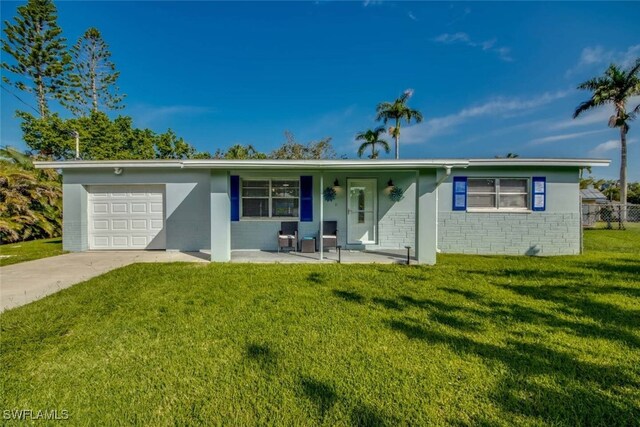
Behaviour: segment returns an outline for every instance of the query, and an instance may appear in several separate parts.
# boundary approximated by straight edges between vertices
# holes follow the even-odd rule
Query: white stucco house
[[[176,160],[35,162],[36,167],[61,169],[63,176],[63,247],[68,251],[145,249],[149,250],[210,251],[212,261],[229,261],[233,250],[277,251],[281,222],[296,222],[300,239],[316,237],[323,221],[336,221],[338,245],[352,249],[400,249],[411,246],[419,263],[434,264],[437,252],[449,253],[545,255],[578,254],[581,250],[579,171],[585,167],[609,166],[608,159],[516,159],[325,160]],[[319,238],[319,251],[323,244]]]

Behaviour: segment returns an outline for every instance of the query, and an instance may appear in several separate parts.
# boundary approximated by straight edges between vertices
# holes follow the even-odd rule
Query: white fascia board
[[[187,160],[183,161],[183,167],[188,168],[233,169],[320,169],[324,170],[329,169],[343,169],[347,170],[360,169],[383,169],[387,170],[394,169],[412,169],[458,167],[468,167],[468,161],[457,159],[453,160],[445,159],[427,159],[423,160]]]
[[[482,167],[499,166],[506,166],[510,167],[515,166],[529,166],[546,167],[550,166],[555,167],[605,167],[610,165],[611,161],[608,159],[594,159],[578,158],[574,159],[568,158],[506,158],[502,159],[469,159],[469,167],[482,166]]]
[[[97,161],[70,160],[68,161],[34,161],[33,164],[38,169],[89,169],[112,168],[182,168],[182,160],[119,160]]]

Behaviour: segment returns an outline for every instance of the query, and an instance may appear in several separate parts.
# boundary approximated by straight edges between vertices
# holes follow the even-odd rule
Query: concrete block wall
[[[439,212],[438,228],[438,248],[444,253],[526,255],[571,255],[580,253],[580,213],[564,213],[542,212],[518,213],[468,212],[451,212]]]
[[[401,249],[408,245],[414,247],[415,243],[415,212],[407,211],[389,212],[380,219],[378,231],[379,242],[378,243],[381,248],[387,248],[391,249],[396,248]]]

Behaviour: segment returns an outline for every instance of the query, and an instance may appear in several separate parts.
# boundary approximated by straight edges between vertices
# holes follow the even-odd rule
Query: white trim
[[[96,161],[75,160],[61,161],[38,161],[34,162],[35,167],[39,169],[51,168],[59,169],[115,168],[198,168],[232,170],[249,169],[313,169],[334,170],[373,169],[380,170],[441,168],[445,167],[494,166],[546,166],[569,167],[585,167],[610,166],[610,160],[604,159],[522,158],[508,159],[421,159],[399,160],[348,160],[344,159],[326,160],[221,160],[217,159],[195,160],[118,160]]]
[[[609,166],[611,162],[609,159],[570,158],[505,158],[503,159],[469,159],[469,167],[480,166],[553,166],[564,167],[588,167]]]
[[[531,211],[532,207],[532,178],[523,176],[513,177],[497,176],[485,177],[469,176],[467,179],[467,212],[482,212],[486,211],[505,212],[524,212]],[[496,205],[492,207],[469,207],[469,194],[476,195],[494,195]],[[503,195],[526,195],[526,207],[500,207],[500,197]],[[526,181],[526,192],[501,192],[501,180],[522,180]],[[476,180],[494,180],[494,192],[470,192],[470,187],[469,182]]]
[[[347,177],[347,200],[346,207],[347,211],[346,224],[346,239],[347,245],[376,245],[378,242],[378,208],[379,210],[378,201],[378,178],[365,177],[361,178],[357,177]],[[352,181],[368,181],[373,183],[373,207],[372,212],[373,216],[372,221],[373,225],[374,239],[369,241],[358,241],[356,242],[350,241],[349,226],[349,219],[350,211],[354,211],[350,207],[350,186]]]
[[[256,177],[244,178],[240,177],[240,196],[239,194],[240,204],[239,208],[240,210],[240,220],[275,220],[282,221],[286,219],[290,219],[297,218],[299,221],[300,213],[300,180],[293,177],[281,178],[277,177],[273,178],[266,178]],[[268,199],[268,216],[243,216],[243,209],[244,199]],[[273,216],[273,199],[290,199],[298,201],[298,214],[294,216]],[[284,181],[297,182],[298,196],[296,197],[273,197],[273,181]],[[244,182],[250,182],[253,181],[267,181],[269,184],[267,188],[268,192],[267,197],[255,196],[244,196],[243,191],[245,187],[243,186]],[[249,187],[255,189],[259,189],[264,187]]]

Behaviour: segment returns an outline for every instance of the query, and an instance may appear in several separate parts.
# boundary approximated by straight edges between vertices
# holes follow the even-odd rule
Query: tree
[[[54,114],[44,118],[38,118],[25,112],[19,112],[18,116],[22,119],[23,138],[30,149],[41,155],[58,159],[70,159],[75,157],[75,144],[72,132],[77,131],[80,137],[80,158],[87,160],[161,159],[180,159],[205,156],[210,157],[208,153],[198,154],[195,148],[170,130],[162,134],[157,134],[150,130],[133,128],[133,118],[126,116],[119,116],[112,120],[103,112],[92,112],[87,116],[65,120]]]
[[[359,158],[363,156],[365,149],[371,148],[371,155],[368,157],[371,159],[377,159],[379,155],[379,151],[376,149],[376,145],[380,145],[385,152],[388,153],[390,152],[390,148],[388,142],[380,137],[380,135],[386,132],[383,126],[380,126],[375,129],[361,132],[356,135],[356,141],[364,141],[360,146],[357,153]]]
[[[218,149],[215,154],[213,158],[222,159],[244,160],[251,159],[263,159],[268,158],[266,154],[259,152],[251,145],[246,145],[236,144],[228,148],[226,152],[224,152]]]
[[[629,130],[629,124],[637,115],[640,111],[640,104],[628,111],[627,104],[630,97],[640,94],[640,57],[628,70],[624,70],[612,63],[602,76],[586,81],[579,85],[578,89],[592,91],[591,98],[578,106],[572,116],[576,118],[586,111],[605,105],[613,105],[615,113],[609,119],[609,126],[619,128],[620,133],[621,151],[620,178],[620,200],[623,206],[622,211],[626,216],[627,190],[627,134]]]
[[[497,155],[494,157],[499,159],[502,158],[518,158],[519,156],[519,154],[511,152],[508,152],[505,156]]]
[[[293,159],[297,160],[332,159],[336,157],[336,154],[331,143],[331,137],[326,137],[316,141],[312,141],[306,144],[304,144],[297,142],[293,134],[288,130],[284,132],[286,141],[282,146],[272,152],[269,157],[275,159]]]
[[[62,201],[62,194],[60,176],[53,170],[35,170],[30,157],[10,147],[0,148],[0,243],[6,243],[24,240],[60,236],[62,227],[61,219]]]
[[[5,22],[5,30],[6,40],[2,39],[2,50],[14,59],[14,64],[2,62],[2,68],[14,74],[13,81],[3,75],[3,82],[14,86],[23,91],[34,94],[37,100],[40,117],[46,117],[49,111],[49,96],[60,99],[62,96],[65,78],[71,67],[70,63],[71,59],[65,47],[66,39],[61,36],[62,31],[57,24],[57,12],[52,0],[29,0],[26,5],[17,8],[18,15],[14,19],[15,23]]]
[[[423,118],[422,114],[417,110],[412,109],[407,106],[407,102],[413,93],[413,90],[408,89],[398,98],[392,102],[382,102],[377,107],[377,115],[376,120],[381,121],[382,120],[384,124],[391,120],[395,122],[395,125],[389,129],[389,134],[393,136],[395,140],[395,158],[399,160],[399,140],[401,123],[403,119],[408,125],[413,120],[417,123],[422,122]]]
[[[122,102],[124,95],[119,95],[116,82],[120,74],[116,69],[114,63],[110,61],[111,53],[99,30],[95,28],[89,28],[71,49],[73,60],[73,70],[69,75],[69,83],[70,87],[63,103],[68,108],[76,115],[84,115],[102,110],[116,110],[124,108]]]
[[[178,137],[170,128],[167,132],[158,136],[155,143],[156,154],[155,158],[170,159],[182,159],[191,158],[196,152],[195,148],[182,139],[184,138]]]

